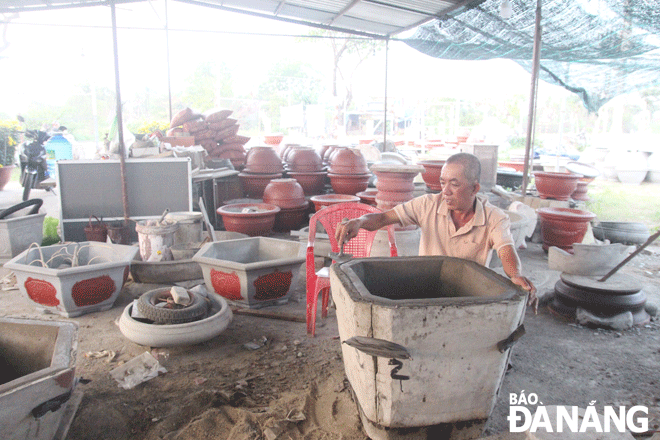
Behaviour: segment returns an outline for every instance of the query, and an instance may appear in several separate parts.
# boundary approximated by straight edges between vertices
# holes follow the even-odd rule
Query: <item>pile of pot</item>
[[[261,199],[267,186],[271,180],[283,177],[284,167],[282,161],[276,150],[272,147],[268,146],[253,146],[247,152],[245,169],[239,175],[244,194],[250,198]]]
[[[310,147],[293,146],[285,152],[284,159],[286,163],[287,176],[296,180],[302,188],[306,196],[321,194],[324,188],[327,171],[323,164],[322,158],[317,151]]]
[[[307,218],[309,203],[306,199],[303,188],[297,180],[292,178],[283,178],[270,180],[263,193],[263,199],[264,203],[278,206],[280,210],[276,215],[274,227],[275,231],[287,231],[300,229]]]
[[[337,194],[342,194],[355,195],[366,190],[372,175],[369,171],[366,160],[360,151],[357,149],[346,147],[337,147],[329,156],[329,175],[333,191]]]

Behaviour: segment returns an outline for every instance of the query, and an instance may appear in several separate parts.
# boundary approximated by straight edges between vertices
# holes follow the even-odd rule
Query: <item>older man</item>
[[[421,196],[382,213],[368,214],[340,225],[336,231],[336,238],[340,244],[356,236],[360,228],[372,231],[393,224],[399,224],[403,226],[416,225],[421,228],[419,255],[441,255],[467,259],[485,265],[491,250],[495,250],[502,262],[504,271],[514,284],[518,285],[529,292],[529,305],[533,306],[536,314],[538,303],[535,288],[529,279],[522,275],[520,262],[510,230],[510,220],[502,210],[489,203],[485,197],[477,195],[480,185],[481,164],[476,156],[466,153],[458,153],[448,159],[442,169],[440,180],[443,191],[439,194],[432,194]]]

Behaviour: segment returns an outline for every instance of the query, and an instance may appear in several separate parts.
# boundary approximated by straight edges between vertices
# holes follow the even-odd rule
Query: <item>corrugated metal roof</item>
[[[181,2],[252,15],[332,30],[378,38],[388,37],[415,27],[432,19],[441,17],[450,12],[457,11],[469,4],[478,4],[484,0],[446,0],[442,1],[424,0],[250,0],[175,0]],[[102,5],[109,5],[108,0],[5,0],[0,3],[0,13],[20,12]],[[137,2],[142,0],[115,0],[116,4]]]

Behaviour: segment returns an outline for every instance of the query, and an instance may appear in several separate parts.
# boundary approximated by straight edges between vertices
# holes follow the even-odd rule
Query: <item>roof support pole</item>
[[[384,91],[384,106],[383,129],[383,151],[387,151],[387,119],[388,103],[387,99],[388,91],[388,63],[389,41],[389,36],[385,41],[385,56]]]
[[[116,91],[116,107],[117,127],[120,162],[120,170],[122,194],[122,200],[124,215],[125,224],[129,217],[126,176],[125,153],[126,146],[124,144],[123,130],[122,107],[120,88],[120,81],[118,61],[118,54],[117,31],[116,16],[115,1],[111,0],[110,3],[112,23],[114,59]]]
[[[166,46],[166,51],[167,73],[168,94],[169,114],[169,118],[171,121],[173,116],[172,111],[172,100],[171,77],[170,50],[169,41],[169,25],[168,4],[168,0],[164,0],[165,8],[165,24]]]
[[[536,102],[538,87],[538,82],[540,58],[541,38],[542,31],[541,24],[541,0],[537,0],[536,11],[535,32],[532,63],[532,76],[530,92],[527,132],[525,151],[525,157],[522,187],[522,196],[526,195],[529,178],[530,159],[533,142],[536,111]]]

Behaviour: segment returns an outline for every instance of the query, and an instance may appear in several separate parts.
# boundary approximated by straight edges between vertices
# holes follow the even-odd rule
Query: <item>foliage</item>
[[[61,238],[58,233],[58,229],[59,221],[58,219],[50,216],[46,216],[44,220],[43,227],[43,239],[41,245],[46,246],[52,245],[61,242]]]
[[[182,107],[189,107],[199,111],[205,111],[216,107],[219,98],[227,98],[232,96],[233,84],[231,72],[230,68],[222,61],[219,65],[211,61],[207,61],[199,64],[191,75],[187,80],[187,87],[180,97],[181,101]]]
[[[18,146],[20,126],[18,120],[0,120],[0,166],[9,166],[15,164],[15,158],[16,146]]]

